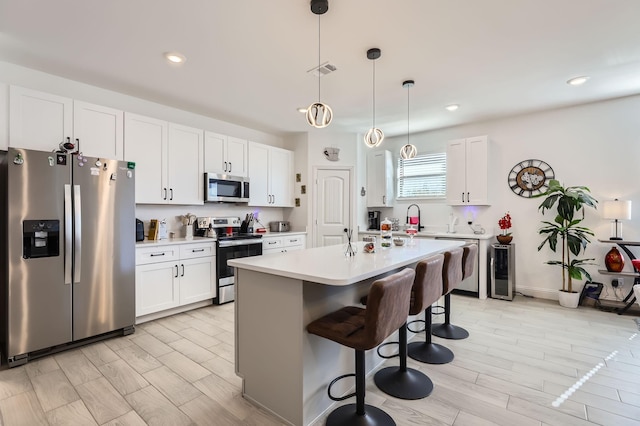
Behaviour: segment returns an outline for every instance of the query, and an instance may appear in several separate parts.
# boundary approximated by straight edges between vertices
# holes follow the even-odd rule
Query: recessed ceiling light
[[[450,104],[452,105],[447,105],[445,108],[449,111],[456,111],[459,107],[459,105],[457,104]]]
[[[299,107],[298,109],[297,107],[297,111],[300,113],[304,113],[303,114],[307,112],[307,108],[305,107]]]
[[[181,64],[185,62],[186,62],[186,57],[180,53],[178,52],[165,52],[164,55],[167,60],[168,61],[173,64]]]
[[[567,84],[574,86],[578,86],[583,84],[590,78],[587,76],[578,76],[580,77],[575,77],[567,81]]]

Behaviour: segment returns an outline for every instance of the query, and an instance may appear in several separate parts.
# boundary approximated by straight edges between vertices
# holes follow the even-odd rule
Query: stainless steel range
[[[216,247],[216,293],[215,304],[222,304],[234,301],[235,297],[235,283],[234,268],[227,265],[227,261],[231,259],[262,255],[262,244],[261,235],[240,233],[241,218],[235,217],[225,217],[221,218],[209,217],[198,217],[195,235],[215,238],[217,242]]]

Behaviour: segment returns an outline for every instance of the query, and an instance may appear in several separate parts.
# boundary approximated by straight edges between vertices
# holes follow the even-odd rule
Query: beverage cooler
[[[491,298],[507,300],[512,301],[515,294],[515,244],[493,244],[491,247],[491,263],[490,267],[491,273],[491,283],[490,294]]]

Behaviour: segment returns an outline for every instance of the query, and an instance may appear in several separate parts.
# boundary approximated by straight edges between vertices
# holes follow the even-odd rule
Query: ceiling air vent
[[[309,73],[316,77],[321,77],[333,72],[337,70],[336,66],[328,62],[326,62],[317,67],[315,67],[307,71]]]

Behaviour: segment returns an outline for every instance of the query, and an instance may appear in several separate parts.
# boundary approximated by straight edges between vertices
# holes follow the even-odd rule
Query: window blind
[[[397,193],[399,198],[441,198],[446,196],[446,153],[440,153],[422,154],[410,159],[398,159],[397,175],[398,189]]]

